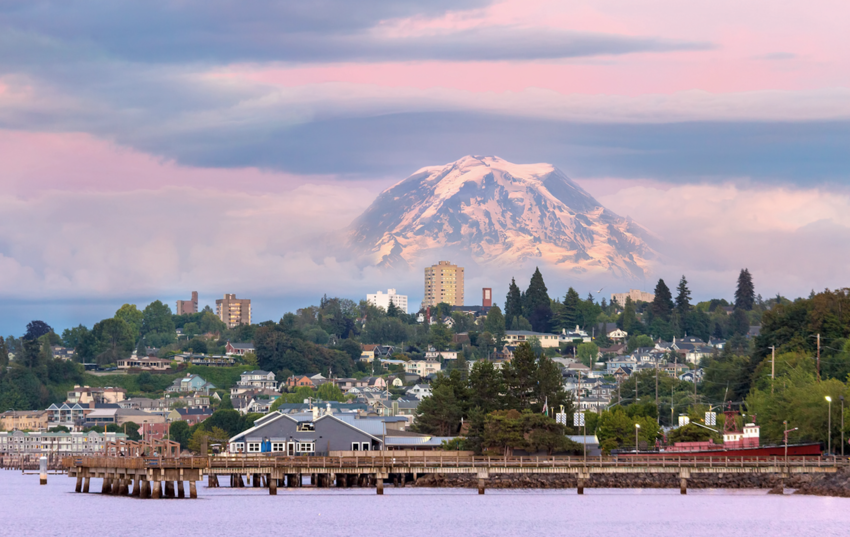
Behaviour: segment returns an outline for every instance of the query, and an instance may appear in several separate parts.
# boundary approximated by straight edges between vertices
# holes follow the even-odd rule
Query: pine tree
[[[4,374],[9,364],[9,360],[8,353],[4,339],[0,336],[0,377]]]
[[[504,314],[505,320],[507,325],[510,326],[514,323],[515,319],[523,314],[522,309],[522,296],[520,290],[516,284],[514,277],[512,279],[506,299]]]
[[[136,347],[137,357],[147,357],[147,347],[144,338],[140,338]]]
[[[752,310],[755,300],[755,292],[752,277],[747,268],[741,270],[738,280],[735,295],[735,307],[747,311]]]
[[[634,304],[630,297],[626,297],[625,307],[623,313],[621,317],[622,325],[622,329],[627,332],[631,332],[634,325],[637,324],[637,319]]]
[[[668,321],[670,320],[670,315],[674,306],[671,293],[663,279],[659,279],[655,289],[655,296],[650,309],[653,317]]]
[[[545,332],[549,330],[552,315],[551,302],[542,275],[537,267],[531,279],[528,288],[523,297],[523,309],[525,316],[531,324],[534,331],[541,332]]]
[[[504,338],[506,329],[504,316],[498,306],[493,306],[489,311],[484,322],[485,330],[490,332],[496,343],[496,348],[501,349],[504,343]]]
[[[578,323],[579,311],[579,294],[570,286],[565,296],[558,320],[558,328],[562,329],[573,330]]]
[[[390,301],[390,302],[387,309],[387,317],[398,317],[399,311],[398,307],[397,307],[393,301]]]
[[[690,303],[691,293],[688,287],[688,283],[684,275],[683,275],[677,288],[678,293],[675,302],[675,307],[679,312],[680,318],[684,319],[685,315],[690,311]]]

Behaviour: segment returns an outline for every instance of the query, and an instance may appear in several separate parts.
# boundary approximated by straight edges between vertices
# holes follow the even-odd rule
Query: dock
[[[201,457],[68,457],[62,461],[69,476],[76,479],[76,492],[88,493],[92,479],[102,479],[102,494],[137,496],[141,498],[186,498],[184,483],[188,483],[189,498],[197,498],[197,484],[207,477],[209,487],[220,487],[223,482],[234,488],[248,487],[268,489],[269,495],[277,495],[278,488],[299,489],[308,478],[309,486],[323,488],[374,487],[378,495],[383,494],[385,485],[402,486],[426,474],[472,474],[478,479],[478,494],[484,494],[490,476],[509,474],[571,474],[576,478],[578,494],[583,494],[586,482],[595,474],[621,475],[656,474],[675,475],[679,481],[681,494],[687,494],[688,479],[700,474],[766,474],[784,478],[799,474],[833,474],[848,463],[839,459],[783,458],[750,459],[729,457],[697,458],[676,457],[647,459],[606,457],[476,457],[424,452],[396,456],[393,451],[376,451],[354,456],[323,457],[319,456],[230,455]]]

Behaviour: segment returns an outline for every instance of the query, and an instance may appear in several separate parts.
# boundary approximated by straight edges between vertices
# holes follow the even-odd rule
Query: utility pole
[[[773,395],[774,391],[775,369],[775,346],[771,346],[772,355],[771,366],[772,370],[771,371],[771,394]]]
[[[639,402],[638,401],[639,393],[638,384],[639,380],[637,375],[637,371],[634,372],[635,378],[635,403]]]
[[[820,371],[820,335],[818,332],[817,337],[817,377],[819,383],[821,378]]]
[[[658,392],[659,388],[658,371],[658,361],[659,360],[655,359],[655,386],[656,398],[655,396],[656,402],[656,407],[657,421],[660,426],[659,396]]]

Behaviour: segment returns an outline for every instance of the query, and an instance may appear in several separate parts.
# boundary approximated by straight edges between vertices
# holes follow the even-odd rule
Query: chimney
[[[319,417],[319,410],[320,410],[318,406],[314,406],[313,408],[312,406],[312,415],[313,421],[316,421]]]
[[[482,288],[482,307],[492,307],[492,288]]]

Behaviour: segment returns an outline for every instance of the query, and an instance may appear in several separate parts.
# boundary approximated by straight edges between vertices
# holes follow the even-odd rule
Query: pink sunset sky
[[[358,298],[392,281],[416,303],[422,295],[420,271],[391,275],[340,260],[331,240],[368,206],[378,193],[425,165],[444,164],[468,154],[494,154],[515,162],[551,162],[578,182],[606,207],[641,224],[663,241],[657,266],[647,282],[603,282],[608,288],[653,287],[659,276],[673,282],[686,273],[696,298],[731,297],[738,270],[748,266],[762,295],[800,296],[814,289],[845,287],[850,252],[850,64],[846,35],[850,4],[836,1],[791,2],[747,1],[678,2],[670,0],[505,1],[469,0],[322,2],[149,1],[108,4],[91,0],[14,0],[0,8],[0,295],[59,328],[99,320],[127,301],[182,298],[199,289],[204,304],[227,292],[256,297],[257,320],[276,319],[285,311],[316,302],[323,293]],[[546,280],[553,295],[575,286],[583,295],[595,284],[552,273]],[[491,286],[503,297],[510,275],[491,282],[481,273],[470,278],[471,286]],[[18,333],[30,318],[0,317],[0,329]]]

